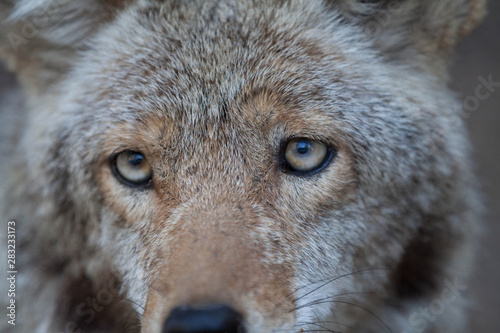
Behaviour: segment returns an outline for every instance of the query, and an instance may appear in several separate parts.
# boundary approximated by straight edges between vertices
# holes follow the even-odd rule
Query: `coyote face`
[[[417,312],[447,291],[450,284],[463,285],[470,257],[477,199],[468,165],[468,146],[460,116],[460,107],[446,87],[446,58],[457,39],[473,27],[482,14],[482,1],[363,1],[75,1],[38,1],[0,2],[6,18],[0,38],[4,60],[16,71],[26,94],[23,110],[7,101],[1,116],[18,125],[2,142],[3,156],[15,156],[1,165],[8,181],[2,185],[2,220],[14,219],[18,226],[18,255],[23,264],[18,283],[20,308],[17,320],[25,332],[120,332],[134,328],[143,332],[294,332],[324,330],[348,332],[457,332],[464,328],[460,286],[444,305],[447,310],[430,319]]]

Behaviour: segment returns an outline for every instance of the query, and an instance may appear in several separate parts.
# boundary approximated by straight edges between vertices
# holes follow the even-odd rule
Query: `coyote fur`
[[[122,0],[0,0],[0,57],[20,83],[1,94],[0,218],[2,222],[2,265],[6,264],[8,244],[15,245],[15,274],[11,280],[2,279],[2,332],[316,332],[458,333],[467,330],[467,280],[473,260],[481,203],[471,166],[470,147],[462,116],[462,105],[447,85],[449,64],[455,44],[480,22],[486,9],[483,0]],[[6,231],[9,220],[15,226],[13,236]],[[4,296],[14,287],[15,298]]]

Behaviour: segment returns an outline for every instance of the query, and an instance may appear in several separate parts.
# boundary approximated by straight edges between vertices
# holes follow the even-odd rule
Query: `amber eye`
[[[113,166],[117,178],[128,185],[137,186],[144,186],[148,185],[152,177],[152,170],[150,165],[144,155],[138,152],[130,151],[125,151],[116,155]]]
[[[314,173],[323,169],[331,159],[334,153],[333,149],[331,149],[323,142],[302,138],[296,138],[298,139],[293,139],[287,142],[284,152],[284,170],[301,175],[306,175]]]

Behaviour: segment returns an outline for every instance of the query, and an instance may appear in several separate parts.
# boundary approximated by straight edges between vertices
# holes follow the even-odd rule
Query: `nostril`
[[[229,306],[223,305],[208,305],[210,306],[198,307],[184,306],[173,309],[164,324],[162,333],[244,333],[243,324],[243,319],[241,315]]]

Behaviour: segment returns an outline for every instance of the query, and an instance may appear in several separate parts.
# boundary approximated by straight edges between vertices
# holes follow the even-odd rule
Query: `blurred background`
[[[461,98],[470,110],[469,116],[466,121],[470,130],[470,135],[475,149],[474,154],[476,166],[487,201],[486,231],[482,242],[474,276],[468,291],[474,298],[476,305],[472,315],[469,331],[481,333],[493,333],[500,332],[500,87],[495,88],[490,97],[482,101],[474,99],[477,87],[481,84],[481,77],[487,80],[490,75],[495,82],[500,82],[500,0],[489,0],[489,15],[482,25],[460,44],[453,65],[451,87],[460,93]],[[479,104],[474,105],[477,100]]]
[[[476,89],[485,80],[491,79],[496,82],[500,82],[500,0],[489,0],[489,15],[482,25],[460,44],[453,63],[451,87],[459,93],[461,99],[468,106],[466,121],[470,129],[471,139],[475,148],[474,157],[475,163],[485,196],[487,209],[486,222],[486,231],[481,246],[473,278],[469,287],[466,292],[470,294],[475,304],[471,319],[469,330],[478,333],[493,333],[500,332],[500,87],[495,87],[490,96],[483,100],[476,97]],[[0,64],[0,89],[4,89],[16,83],[14,79]],[[481,93],[485,95],[486,89],[482,88]]]

